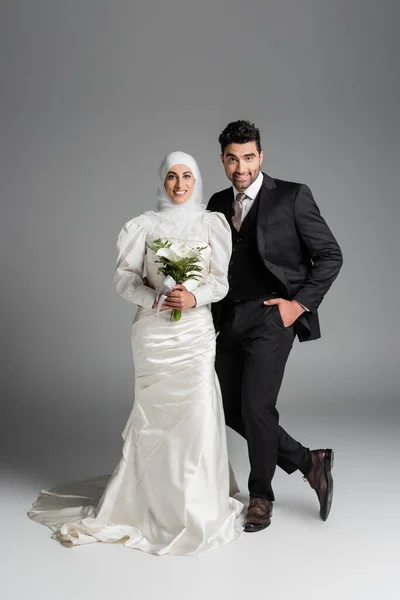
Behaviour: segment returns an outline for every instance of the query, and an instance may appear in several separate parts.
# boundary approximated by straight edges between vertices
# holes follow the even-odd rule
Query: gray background
[[[393,505],[399,482],[389,474],[397,469],[399,409],[399,223],[398,178],[399,160],[398,3],[388,0],[287,0],[204,3],[102,0],[37,1],[3,0],[0,5],[1,119],[2,276],[3,358],[2,481],[15,522],[5,516],[11,541],[16,530],[31,541],[30,562],[40,546],[44,562],[48,552],[59,552],[45,530],[21,518],[39,488],[72,478],[110,471],[119,459],[122,429],[132,402],[133,373],[130,346],[130,323],[135,308],[117,297],[112,282],[116,237],[124,222],[155,205],[156,169],[166,153],[179,148],[196,156],[204,178],[206,197],[228,185],[219,159],[218,134],[229,121],[246,117],[260,126],[265,155],[263,169],[273,176],[307,183],[343,250],[345,262],[341,274],[321,306],[322,341],[294,346],[280,397],[281,422],[310,447],[333,445],[339,458],[336,517],[316,539],[321,561],[329,546],[341,557],[342,588],[329,587],[333,595],[351,589],[351,598],[376,593],[373,582],[354,579],[357,569],[366,568],[367,548],[378,546],[397,529],[388,510],[385,536],[378,541],[383,529],[369,533],[366,525],[378,511],[375,502],[384,489],[384,504]],[[277,487],[281,486],[281,516],[275,517],[273,537],[240,538],[241,552],[276,558],[276,543],[298,548],[311,533],[311,492],[277,473]],[[229,433],[231,457],[246,489],[247,461],[244,443]],[[361,504],[367,512],[350,535],[360,543],[357,552],[345,558],[341,551],[358,514],[351,512]],[[28,568],[30,592],[44,598],[43,570]],[[149,558],[125,551],[117,555],[127,569]],[[275,563],[276,586],[290,586],[285,563]],[[245,593],[249,584],[239,579],[228,593]],[[304,517],[304,531],[294,540],[299,515]],[[233,545],[225,574],[232,578]],[[82,557],[73,553],[78,581]],[[63,552],[58,567],[63,578],[66,557]],[[150,580],[142,579],[140,591],[149,591]],[[163,561],[159,581],[170,572]],[[305,597],[312,598],[313,586],[304,588]],[[175,598],[186,589],[170,588]],[[382,597],[391,598],[391,584]],[[356,553],[364,559],[354,567]]]

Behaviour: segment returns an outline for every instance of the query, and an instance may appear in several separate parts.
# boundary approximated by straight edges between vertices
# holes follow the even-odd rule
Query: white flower
[[[173,244],[168,248],[161,248],[156,252],[157,256],[163,257],[167,259],[172,262],[177,262],[181,259],[186,258],[194,258],[199,257],[199,253],[195,250],[189,246],[185,244]]]
[[[177,254],[179,258],[195,258],[199,256],[199,252],[190,247],[186,245],[183,245],[180,249],[176,251],[176,255]]]
[[[180,259],[179,258],[175,252],[170,248],[161,248],[157,251],[156,255],[167,259],[172,262],[176,262]]]

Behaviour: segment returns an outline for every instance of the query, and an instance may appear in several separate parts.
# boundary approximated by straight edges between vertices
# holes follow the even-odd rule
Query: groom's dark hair
[[[243,144],[255,140],[258,152],[261,152],[260,133],[258,128],[248,120],[237,120],[239,121],[232,122],[228,124],[219,136],[218,140],[221,146],[221,153],[223,154],[227,145],[232,143]]]

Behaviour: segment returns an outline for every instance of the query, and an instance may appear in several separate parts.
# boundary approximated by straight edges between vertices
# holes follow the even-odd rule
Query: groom
[[[271,483],[277,464],[288,473],[300,470],[318,496],[321,518],[326,521],[331,507],[333,490],[332,474],[333,453],[331,449],[310,450],[295,440],[280,426],[276,403],[286,364],[295,336],[302,342],[320,338],[318,307],[343,265],[340,248],[318,209],[310,190],[306,185],[274,179],[260,170],[263,157],[259,130],[247,120],[229,123],[219,137],[222,163],[232,186],[211,196],[207,209],[224,213],[232,229],[233,249],[228,271],[229,291],[225,299],[212,305],[215,326],[218,332],[216,367],[222,391],[226,423],[247,440],[251,471],[249,481],[250,500],[245,520],[245,532],[260,531],[270,525],[274,495]]]

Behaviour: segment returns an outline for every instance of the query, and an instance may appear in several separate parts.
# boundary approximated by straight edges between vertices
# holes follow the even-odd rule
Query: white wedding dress
[[[215,348],[215,335],[209,303],[220,300],[227,292],[227,271],[231,248],[231,234],[225,218],[216,212],[181,213],[178,223],[176,213],[150,211],[127,223],[119,235],[119,256],[115,279],[119,294],[139,306],[132,327],[132,344],[135,373],[135,388],[133,408],[123,433],[124,444],[121,460],[111,477],[103,477],[42,492],[28,514],[30,518],[51,528],[56,539],[69,547],[96,542],[121,542],[126,546],[154,554],[194,555],[227,544],[240,534],[242,526],[239,516],[243,507],[240,502],[229,495],[230,487],[225,425],[220,389],[214,368]],[[204,259],[200,280],[184,283],[197,297],[197,308],[182,311],[181,321],[170,321],[171,310],[158,313],[151,308],[164,276],[159,274],[154,253],[145,246],[159,237],[173,241],[183,241],[191,247],[207,247],[201,253]],[[143,269],[144,265],[149,283],[155,290],[143,284]]]

